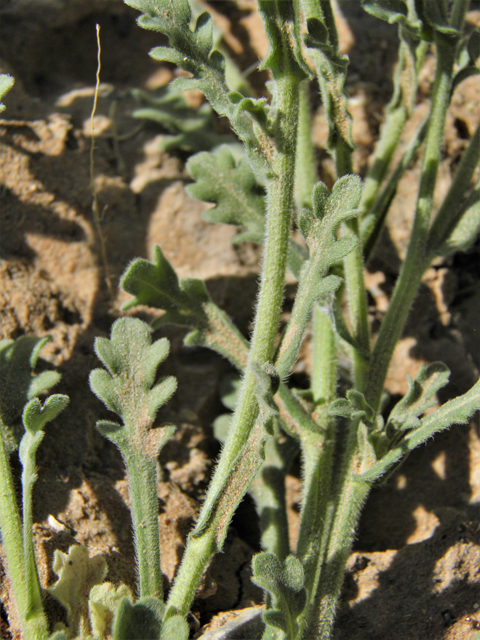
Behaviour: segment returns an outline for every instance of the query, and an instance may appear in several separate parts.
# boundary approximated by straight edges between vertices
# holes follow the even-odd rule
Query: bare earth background
[[[53,552],[79,542],[107,558],[110,581],[134,584],[133,552],[126,481],[120,455],[96,431],[95,422],[107,414],[88,388],[88,372],[99,364],[93,352],[94,337],[107,335],[126,295],[116,292],[119,277],[133,257],[150,257],[153,243],[159,243],[179,274],[204,278],[211,294],[248,336],[256,292],[259,248],[252,245],[235,247],[229,243],[236,230],[206,223],[200,217],[206,206],[186,195],[185,153],[162,154],[157,147],[163,131],[149,124],[140,129],[129,113],[138,105],[128,92],[132,87],[157,88],[172,79],[174,70],[149,59],[146,52],[162,38],[135,26],[135,14],[118,0],[0,0],[0,71],[12,73],[17,78],[0,125],[0,338],[16,338],[25,334],[52,335],[39,368],[57,366],[63,377],[56,391],[70,395],[70,405],[56,422],[50,425],[38,455],[39,478],[35,486],[35,536],[43,586],[56,580],[51,568]],[[350,640],[469,640],[480,626],[480,426],[478,413],[470,426],[453,428],[416,452],[388,482],[375,490],[368,501],[348,567],[335,637]],[[178,431],[160,455],[164,478],[159,484],[162,561],[166,587],[173,577],[220,447],[212,436],[212,421],[222,411],[218,384],[231,370],[229,364],[210,352],[182,347],[183,332],[170,327],[161,333],[170,339],[173,351],[162,372],[178,376],[179,389],[160,417],[178,425]],[[440,400],[462,393],[478,378],[480,366],[480,242],[469,251],[429,270],[394,358],[387,385],[392,395],[406,393],[407,374],[415,375],[422,363],[442,359],[452,370],[452,381]],[[352,58],[347,89],[352,97],[356,169],[362,171],[371,154],[391,88],[390,78],[396,50],[395,30],[365,16],[356,1],[343,1],[339,24],[342,48]],[[193,607],[192,630],[209,622],[217,613],[261,603],[261,592],[249,581],[251,555],[259,549],[259,530],[252,502],[247,495],[234,520],[223,553],[214,560]],[[421,165],[417,160],[399,187],[388,228],[368,269],[367,280],[372,326],[376,330],[386,309],[408,235]],[[252,0],[210,2],[218,24],[225,32],[225,46],[244,70],[266,52],[261,25]],[[480,82],[472,77],[456,90],[447,123],[447,132],[437,194],[443,194],[480,117]],[[95,176],[114,298],[108,292],[100,254],[100,243],[92,216],[92,190],[89,176],[90,116],[96,67],[95,23],[101,24],[103,82],[95,124]],[[331,185],[333,165],[322,149],[328,133],[316,95],[312,94],[320,176]],[[0,564],[0,637],[5,640],[19,637],[8,623],[9,600],[5,575]],[[428,87],[435,61],[428,56],[422,73],[421,94],[413,120],[418,124],[428,109]],[[291,531],[294,540],[300,500],[300,481],[294,468],[288,482]],[[310,367],[308,344],[292,379],[301,384]],[[261,94],[266,76],[255,72],[248,78]],[[480,26],[480,7],[474,2],[468,24]],[[285,309],[288,314],[294,290],[288,287]],[[63,617],[59,607],[49,601],[52,616]],[[405,141],[414,130],[406,126]],[[152,318],[144,309],[140,317]]]

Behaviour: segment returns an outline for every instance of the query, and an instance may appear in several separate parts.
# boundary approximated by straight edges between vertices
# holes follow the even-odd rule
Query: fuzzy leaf
[[[334,292],[340,285],[341,279],[337,276],[327,274],[334,264],[343,258],[357,246],[360,241],[355,236],[349,235],[337,240],[336,232],[341,223],[359,214],[358,206],[362,191],[362,181],[358,176],[346,175],[336,182],[331,193],[323,183],[319,183],[313,188],[313,209],[304,209],[298,217],[298,225],[310,251],[310,257],[304,264],[300,273],[299,286],[290,318],[281,341],[276,360],[276,366],[281,377],[289,374],[296,360],[313,305],[319,298]]]
[[[190,278],[184,278],[179,282],[177,275],[159,247],[155,244],[153,262],[139,259],[133,262],[124,274],[121,285],[125,291],[135,296],[121,308],[126,309],[141,304],[147,304],[155,308],[163,309],[167,312],[152,323],[154,329],[169,323],[186,326],[194,330],[185,337],[184,343],[190,346],[204,346],[214,350],[231,360],[236,367],[242,369],[246,362],[247,342],[219,307],[213,303],[202,280]]]
[[[8,93],[13,86],[15,81],[13,77],[7,74],[0,74],[0,113],[4,111],[6,107],[1,101],[4,96]]]
[[[331,264],[347,255],[344,248],[337,251],[339,257],[335,256],[330,262],[330,256],[336,239],[334,235],[340,224],[346,220],[356,216],[359,212],[358,207],[363,189],[362,180],[357,176],[347,175],[337,180],[330,195],[325,184],[320,182],[315,186],[312,199],[312,209],[305,209],[299,214],[298,224],[310,250],[311,256],[321,245],[330,244],[327,261]]]
[[[37,398],[32,399],[25,407],[23,414],[23,421],[26,431],[33,434],[43,429],[47,423],[55,419],[60,412],[66,407],[69,401],[69,397],[61,394],[55,394],[47,398],[43,406]]]
[[[289,555],[283,563],[274,554],[263,552],[254,556],[252,562],[253,582],[270,593],[272,597],[272,607],[263,616],[266,625],[275,627],[280,629],[285,633],[293,631],[292,637],[298,637],[301,630],[301,623],[298,619],[306,606],[307,594],[304,585],[304,574],[301,562],[295,556]]]
[[[364,9],[370,14],[391,24],[400,23],[410,30],[415,36],[430,41],[433,39],[433,32],[437,32],[448,36],[457,35],[457,31],[448,24],[448,17],[446,11],[446,5],[443,1],[437,0],[416,0],[414,8],[407,0],[363,0]]]
[[[423,364],[415,380],[408,376],[408,390],[404,397],[394,407],[389,416],[387,423],[387,434],[411,429],[419,427],[421,423],[419,417],[429,408],[434,405],[435,401],[434,397],[438,390],[442,388],[448,383],[450,372],[446,365],[440,362],[435,362],[427,366]]]
[[[143,598],[133,605],[127,597],[120,601],[115,617],[112,636],[114,640],[149,640],[162,638],[160,635],[164,610],[164,606],[161,601],[156,598]]]
[[[289,67],[291,73],[296,75],[300,81],[310,76],[310,72],[303,58],[296,36],[294,2],[271,2],[271,0],[257,0],[258,10],[263,20],[265,33],[269,44],[267,55],[260,68],[270,70],[274,79],[282,77],[285,73],[285,67]]]
[[[211,153],[201,153],[194,156],[187,162],[187,169],[196,182],[187,188],[187,192],[192,196],[201,200],[217,205],[204,213],[203,217],[210,222],[217,222],[236,225],[246,230],[235,237],[234,242],[248,241],[259,242],[263,241],[265,230],[265,198],[264,191],[257,182],[256,178],[246,160],[242,159],[237,164],[228,147],[222,147]]]
[[[15,341],[6,339],[0,341],[0,418],[3,425],[1,434],[8,450],[11,451],[17,447],[23,433],[22,413],[26,403],[48,389],[57,384],[61,375],[54,371],[47,371],[35,376],[31,374],[36,365],[39,353],[43,347],[50,339],[49,337],[41,338],[22,336]]]
[[[104,638],[108,635],[111,635],[113,620],[119,604],[123,598],[127,598],[133,603],[133,596],[129,588],[123,584],[116,586],[110,582],[104,582],[103,584],[95,585],[90,591],[88,603],[89,615],[90,623],[93,635],[99,638]]]
[[[196,89],[202,91],[213,108],[219,115],[228,117],[234,130],[246,146],[251,160],[260,171],[269,171],[269,163],[255,131],[254,122],[250,114],[243,109],[239,111],[236,104],[230,98],[225,76],[225,60],[223,54],[214,49],[213,32],[213,20],[207,12],[200,13],[192,27],[191,22],[191,11],[188,0],[125,0],[127,4],[144,13],[138,20],[140,27],[157,31],[167,36],[170,47],[158,47],[152,50],[151,55],[158,60],[172,62],[190,73],[192,77],[179,77],[174,82],[174,86],[179,90]]]
[[[189,636],[189,627],[185,619],[180,615],[174,615],[165,622],[163,623],[161,631],[160,640],[188,640]]]
[[[236,225],[244,229],[232,239],[233,244],[248,241],[262,243],[265,235],[265,191],[245,159],[235,160],[230,148],[224,145],[211,153],[201,153],[193,156],[186,166],[196,183],[187,187],[187,192],[192,196],[206,202],[213,202],[216,206],[204,213],[203,217],[208,221]],[[294,276],[298,278],[301,268],[308,256],[307,250],[301,245],[290,239],[289,245],[288,266]],[[214,182],[211,178],[212,174],[216,177]]]
[[[307,33],[304,38],[308,53],[313,56],[316,73],[319,82],[326,116],[329,127],[328,149],[333,151],[341,139],[346,147],[353,150],[354,146],[351,133],[352,119],[348,109],[348,98],[344,89],[348,64],[348,57],[340,53],[338,45],[338,38],[332,10],[323,3],[322,9],[311,2],[306,8]]]
[[[442,256],[446,257],[458,251],[465,251],[474,243],[480,232],[480,184],[472,193],[464,207],[464,212],[461,216],[460,219],[448,238],[439,248],[435,253]]]
[[[64,606],[67,612],[68,625],[70,634],[81,633],[79,626],[85,624],[88,617],[88,600],[90,592],[93,586],[102,583],[107,573],[107,565],[105,559],[101,554],[90,558],[87,547],[77,545],[72,545],[67,554],[57,550],[55,551],[53,569],[58,578],[56,583],[47,591]]]
[[[157,368],[168,354],[169,344],[166,338],[157,341],[152,344],[150,327],[140,320],[133,318],[121,318],[114,323],[111,333],[111,339],[97,338],[95,342],[95,352],[109,370],[96,369],[90,373],[90,385],[92,390],[110,410],[118,414],[124,422],[124,428],[114,423],[99,422],[98,426],[104,435],[113,441],[122,449],[126,442],[136,450],[140,449],[153,460],[157,455],[160,447],[164,444],[166,435],[171,433],[171,426],[165,432],[161,429],[152,429],[156,413],[162,404],[166,403],[176,389],[176,379],[170,376],[155,383]]]
[[[22,476],[23,494],[25,495],[32,487],[37,478],[35,470],[35,460],[36,452],[44,436],[44,432],[42,430],[47,423],[55,419],[60,412],[66,407],[69,401],[69,397],[65,395],[56,394],[48,397],[43,406],[37,398],[32,399],[25,407],[23,414],[23,423],[25,428],[25,432],[21,440],[19,448],[19,457],[24,469]]]
[[[414,449],[424,443],[436,433],[444,430],[455,424],[466,424],[474,414],[480,410],[480,379],[467,393],[445,403],[442,407],[432,414],[428,415],[421,419],[420,424],[417,428],[409,431],[401,440],[394,442],[390,450],[384,455],[364,473],[359,475],[359,479],[366,482],[373,482],[387,473]]]
[[[195,328],[203,327],[209,322],[202,305],[211,299],[202,280],[184,278],[179,282],[178,277],[159,246],[155,245],[153,251],[153,263],[143,259],[137,259],[131,263],[122,277],[120,286],[134,297],[122,306],[123,311],[139,305],[146,305],[160,309],[164,309],[166,313],[156,325],[170,323]]]
[[[354,389],[349,389],[346,394],[346,399],[340,398],[332,402],[329,407],[329,414],[344,417],[353,420],[361,420],[370,426],[374,426],[376,418],[376,414],[373,408],[367,403],[363,394]]]
[[[199,109],[191,107],[180,90],[170,85],[159,90],[155,95],[137,89],[132,91],[133,96],[144,105],[132,113],[132,117],[153,121],[165,128],[172,135],[165,135],[160,142],[160,150],[165,151],[178,148],[190,152],[207,151],[221,144],[235,143],[235,139],[232,135],[216,133],[215,128],[214,112],[208,103],[204,103]]]

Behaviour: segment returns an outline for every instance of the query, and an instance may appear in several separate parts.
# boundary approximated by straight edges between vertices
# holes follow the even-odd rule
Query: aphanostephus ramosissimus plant
[[[363,505],[373,484],[395,468],[411,450],[453,423],[465,423],[480,406],[480,384],[425,417],[437,391],[445,385],[450,373],[441,362],[422,367],[405,396],[386,417],[382,415],[383,388],[391,357],[424,274],[433,259],[470,246],[480,226],[480,185],[477,171],[480,154],[480,128],[473,135],[442,205],[432,213],[447,108],[458,82],[477,71],[480,35],[476,30],[466,39],[462,31],[469,0],[364,1],[366,11],[398,26],[400,46],[392,96],[373,160],[363,182],[352,170],[351,120],[344,88],[348,58],[340,53],[331,0],[257,0],[270,48],[261,68],[270,70],[269,98],[254,99],[231,90],[226,82],[223,56],[213,47],[211,18],[206,11],[193,20],[188,0],[125,0],[140,11],[139,26],[165,34],[170,45],[153,48],[152,58],[175,64],[186,72],[173,82],[176,89],[200,89],[218,115],[227,117],[234,133],[244,144],[245,158],[237,162],[225,146],[193,156],[186,165],[194,181],[189,194],[215,205],[204,215],[210,221],[237,225],[241,229],[234,242],[253,241],[265,244],[254,328],[247,342],[224,312],[213,303],[202,280],[187,278],[180,280],[158,245],[151,261],[138,260],[129,265],[121,284],[133,297],[123,309],[145,304],[166,311],[153,328],[172,323],[189,328],[186,344],[211,348],[227,357],[240,372],[241,382],[221,454],[194,530],[190,533],[182,561],[164,608],[164,620],[187,614],[201,578],[213,554],[221,550],[232,515],[247,490],[255,497],[261,518],[263,551],[253,559],[253,580],[266,591],[265,639],[304,640],[330,637],[347,557]],[[380,234],[401,175],[423,145],[423,159],[417,205],[406,258],[400,271],[390,305],[374,345],[369,330],[363,270]],[[329,127],[328,150],[334,158],[338,178],[331,191],[317,177],[311,138],[308,86],[316,76]],[[390,170],[393,155],[416,100],[419,71],[428,48],[436,50],[437,62],[429,116],[417,131],[397,166]],[[290,550],[285,509],[285,474],[297,448],[301,453],[303,492],[299,538],[296,550]],[[310,321],[312,325],[313,362],[310,391],[292,389],[286,384]],[[287,267],[299,282],[289,322],[278,337]],[[339,349],[351,356],[351,377],[345,398],[337,395]],[[300,243],[291,238],[294,223],[305,240]],[[342,317],[341,299],[347,300],[348,318]]]

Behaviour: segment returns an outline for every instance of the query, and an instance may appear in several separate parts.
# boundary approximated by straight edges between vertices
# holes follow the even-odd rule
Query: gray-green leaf
[[[0,414],[1,434],[9,451],[15,449],[18,445],[23,433],[22,412],[27,402],[58,383],[61,375],[54,371],[46,371],[37,376],[32,373],[36,365],[40,351],[50,339],[49,337],[39,338],[28,336],[23,336],[14,341],[7,339],[0,341]]]
[[[236,236],[232,242],[250,241],[262,243],[265,231],[265,196],[263,188],[258,184],[255,176],[246,160],[242,159],[237,163],[228,148],[223,146],[211,153],[199,153],[188,160],[187,168],[196,182],[187,188],[188,193],[194,197],[204,201],[214,203],[215,207],[206,211],[203,217],[208,221],[236,225],[245,230]]]

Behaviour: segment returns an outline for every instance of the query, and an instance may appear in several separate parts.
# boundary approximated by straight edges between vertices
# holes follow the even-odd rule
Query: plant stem
[[[414,159],[418,150],[424,141],[428,126],[428,117],[423,120],[410,141],[401,159],[392,173],[389,177],[383,189],[368,213],[363,219],[361,223],[361,238],[363,246],[364,260],[367,263],[372,254],[375,247],[376,243],[380,236],[391,203],[395,195],[398,184],[405,171]]]
[[[30,623],[35,619],[37,624],[47,632],[47,626],[44,612],[40,585],[34,549],[33,536],[32,497],[33,486],[36,479],[35,464],[34,454],[26,457],[22,474],[23,543],[25,570],[25,577],[27,588],[26,616]],[[43,438],[43,433],[36,434],[38,444]]]
[[[38,605],[38,600],[29,593],[31,588],[38,589],[38,580],[36,587],[27,581],[21,519],[15,495],[15,489],[9,463],[8,456],[2,436],[0,434],[0,530],[6,558],[8,578],[12,586],[13,594],[23,633],[26,640],[46,640],[48,636],[48,630],[41,602],[41,595],[36,593],[40,598],[40,608],[31,604]],[[6,431],[2,424],[2,431]]]
[[[337,373],[337,342],[331,319],[315,304],[313,319],[314,326],[312,392],[317,406],[315,418],[325,430],[323,435],[306,433],[302,433],[302,448],[304,487],[297,552],[297,556],[302,560],[305,574],[305,586],[309,595],[309,603],[306,608],[307,612],[311,610],[320,581],[332,515],[331,490],[336,430],[335,418],[327,414],[329,403],[336,397]]]
[[[407,119],[407,110],[406,105],[402,104],[397,107],[388,113],[377,147],[372,165],[365,179],[364,188],[361,202],[359,206],[362,211],[362,216],[367,216],[374,205],[382,182],[385,176],[393,154],[397,147],[402,132]]]
[[[313,610],[314,615],[311,626],[308,627],[308,633],[304,636],[304,640],[329,640],[334,621],[339,597],[343,581],[346,562],[348,558],[361,511],[370,490],[370,484],[356,481],[352,474],[348,475],[336,502],[335,516],[330,531],[329,543],[321,578],[320,586]]]
[[[297,211],[305,207],[312,208],[312,191],[314,186],[318,180],[316,165],[315,152],[312,140],[311,127],[311,111],[309,101],[309,82],[306,80],[300,84],[299,97],[299,113],[297,147],[296,178],[296,194]]]
[[[277,145],[273,161],[274,176],[269,180],[267,188],[267,232],[265,246],[265,255],[253,336],[240,396],[225,446],[199,517],[199,521],[196,528],[189,538],[180,569],[167,603],[167,617],[176,611],[186,615],[201,577],[212,553],[221,547],[232,515],[219,522],[215,514],[216,506],[221,498],[226,478],[248,440],[258,415],[258,406],[255,394],[256,386],[254,368],[273,360],[283,295],[294,193],[296,138],[298,114],[298,79],[294,73],[289,73],[287,68],[284,75],[277,80],[278,112],[281,116],[276,137]]]
[[[393,351],[400,336],[426,267],[426,249],[434,191],[440,160],[446,113],[449,104],[453,65],[455,58],[455,46],[437,33],[437,45],[438,57],[426,143],[422,167],[422,173],[414,222],[406,257],[401,269],[387,313],[382,323],[377,341],[373,350],[366,399],[374,409],[378,409],[388,368]]]
[[[384,179],[399,141],[406,122],[413,108],[417,91],[417,75],[426,53],[428,46],[427,42],[421,41],[417,47],[414,56],[406,41],[402,39],[399,51],[399,58],[394,78],[394,88],[392,98],[386,110],[386,119],[382,129],[380,138],[377,145],[372,163],[366,177],[360,207],[363,217],[367,216],[375,205],[381,184]],[[402,37],[402,27],[400,27],[400,34]],[[407,82],[404,76],[407,72]],[[412,73],[415,66],[416,72]]]
[[[254,499],[260,520],[261,540],[262,550],[275,554],[282,561],[290,554],[290,545],[286,501],[285,477],[288,471],[294,455],[298,450],[297,443],[291,438],[280,441],[277,435],[265,443],[264,452],[265,460],[250,486],[250,493]]]
[[[130,491],[135,551],[136,549],[140,597],[155,597],[163,601],[163,587],[160,557],[158,513],[158,497],[156,487],[156,462],[143,454],[139,454],[124,446],[122,453],[126,464]]]
[[[459,218],[463,212],[464,196],[467,192],[472,178],[479,164],[480,156],[480,124],[476,130],[458,166],[450,188],[431,226],[428,239],[428,247],[430,252],[434,253],[437,248],[443,244],[455,227]]]
[[[8,575],[12,585],[18,610],[22,615],[26,604],[25,581],[21,520],[15,495],[15,490],[7,453],[3,439],[0,435],[0,528],[2,539],[2,544],[4,548],[7,560]],[[2,425],[2,431],[6,431]]]

